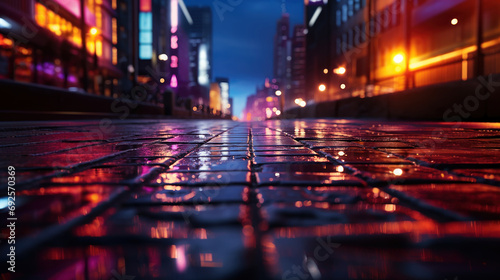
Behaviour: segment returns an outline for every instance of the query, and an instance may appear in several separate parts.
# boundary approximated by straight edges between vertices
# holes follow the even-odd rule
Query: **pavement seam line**
[[[388,182],[388,183],[383,186],[376,186],[377,188],[381,188],[385,193],[388,189],[390,193],[391,191],[391,195],[397,198],[404,203],[410,208],[426,216],[439,222],[467,221],[468,219],[459,214],[442,208],[436,207],[421,201],[416,198],[406,195],[396,190],[394,190],[387,188],[392,184]],[[302,143],[306,148],[311,150],[325,157],[332,163],[341,165],[351,173],[348,173],[362,180],[369,186],[370,186],[369,182],[362,176],[358,170],[334,158],[329,154],[323,151],[316,151],[310,147],[307,143],[297,140],[287,132],[280,130],[278,130],[282,133],[296,141]],[[272,128],[268,127],[269,129],[279,131],[276,129]]]

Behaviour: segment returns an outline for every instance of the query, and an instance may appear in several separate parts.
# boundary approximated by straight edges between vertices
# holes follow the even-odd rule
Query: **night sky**
[[[219,16],[214,7],[215,0],[183,0],[187,6],[211,6],[213,15],[213,57],[214,61],[212,64],[214,77],[226,77],[230,79],[230,97],[234,97],[234,115],[239,116],[245,105],[247,96],[255,93],[256,87],[262,85],[267,77],[271,78],[273,71],[273,42],[277,21],[281,17],[283,0],[243,0],[240,5],[236,6],[233,11],[227,11],[222,14],[223,18]],[[303,24],[304,0],[286,0],[286,10],[290,14],[291,28],[297,24]],[[232,2],[227,0],[217,0],[223,3]]]

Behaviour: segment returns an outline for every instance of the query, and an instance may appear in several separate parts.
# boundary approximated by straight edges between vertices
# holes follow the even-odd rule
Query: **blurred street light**
[[[295,104],[301,107],[305,107],[307,104],[302,98],[298,98],[296,99],[295,100]]]
[[[9,22],[2,18],[0,18],[0,28],[10,29],[12,26]]]
[[[323,84],[322,84],[318,87],[319,91],[324,92],[326,90],[326,86]]]
[[[97,29],[98,28],[92,27],[89,32],[90,34],[94,36],[97,35],[98,31]]]
[[[394,62],[398,64],[402,63],[404,60],[404,56],[401,54],[396,54],[393,59]]]
[[[342,75],[344,75],[346,72],[346,68],[344,67],[339,67],[333,70],[335,74]]]
[[[277,116],[280,116],[281,115],[281,111],[279,110],[278,110],[275,112]]]
[[[159,60],[162,61],[167,61],[168,59],[168,55],[164,54],[160,54],[158,57]]]
[[[341,84],[340,87],[343,91],[346,87],[346,85],[345,84]]]
[[[328,74],[329,70],[325,68],[323,71],[324,74]]]
[[[278,97],[282,95],[282,92],[280,90],[276,90],[278,91],[275,91],[276,96],[278,96]]]
[[[453,25],[457,25],[459,21],[458,20],[457,18],[453,18],[451,21],[452,26]]]

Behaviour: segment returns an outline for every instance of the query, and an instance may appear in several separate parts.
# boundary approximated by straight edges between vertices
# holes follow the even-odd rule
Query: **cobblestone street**
[[[124,121],[24,122],[5,122],[0,127],[1,220],[9,219],[7,192],[8,166],[15,167],[16,273],[4,273],[1,279],[83,279],[87,280],[156,279],[498,279],[500,263],[500,123],[460,123],[381,122],[354,120],[319,120],[273,121],[254,123],[222,121],[128,120]],[[10,246],[2,241],[2,263],[6,263]],[[2,227],[2,239],[9,237],[9,228]]]

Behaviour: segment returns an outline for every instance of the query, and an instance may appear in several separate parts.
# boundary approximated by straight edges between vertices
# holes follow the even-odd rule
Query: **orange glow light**
[[[344,67],[341,67],[334,69],[334,73],[340,75],[342,75],[346,73],[346,68]]]
[[[324,92],[326,90],[326,86],[323,84],[322,84],[318,87],[319,91]]]
[[[151,0],[141,0],[140,3],[140,11],[143,12],[151,12],[152,10],[152,5]]]
[[[394,56],[393,61],[398,64],[402,63],[404,60],[404,56],[402,54],[398,54]]]

